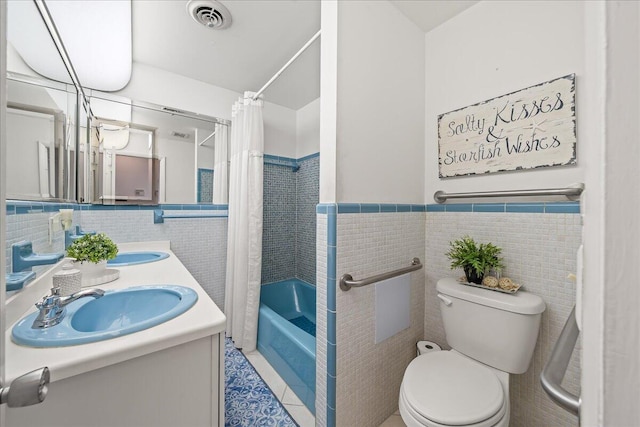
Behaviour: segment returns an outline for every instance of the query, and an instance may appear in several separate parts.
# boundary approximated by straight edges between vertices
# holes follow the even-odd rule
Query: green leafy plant
[[[488,270],[492,269],[498,271],[504,268],[503,259],[498,256],[502,253],[502,249],[490,243],[477,243],[469,236],[465,236],[450,243],[450,250],[445,254],[451,261],[450,269],[463,267],[468,278],[467,270],[471,268],[480,279]]]
[[[83,262],[87,261],[98,264],[101,261],[115,258],[118,252],[117,246],[105,233],[101,233],[93,235],[84,235],[76,240],[67,248],[66,255],[78,261]]]

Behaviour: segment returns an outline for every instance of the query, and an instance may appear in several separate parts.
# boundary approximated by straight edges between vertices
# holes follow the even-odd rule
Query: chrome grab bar
[[[545,391],[553,401],[563,408],[572,413],[579,416],[581,402],[581,398],[572,394],[563,388],[561,384],[565,374],[580,331],[579,331],[575,317],[575,306],[574,306],[543,370],[540,377],[542,386]]]
[[[441,190],[434,193],[434,200],[438,203],[443,203],[448,199],[470,198],[493,197],[508,197],[531,196],[544,196],[548,195],[557,196],[565,196],[570,200],[579,200],[579,197],[585,188],[583,183],[579,183],[565,188],[522,190],[492,191],[482,192],[454,193],[447,193]]]
[[[423,266],[419,258],[415,257],[412,261],[410,266],[405,267],[395,270],[373,276],[360,280],[354,280],[350,274],[344,274],[340,279],[340,290],[347,291],[354,287],[360,287],[401,275],[403,274],[421,269]]]

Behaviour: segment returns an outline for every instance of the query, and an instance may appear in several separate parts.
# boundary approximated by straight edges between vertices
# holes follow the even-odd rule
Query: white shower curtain
[[[232,337],[235,347],[248,351],[256,350],[258,314],[261,279],[262,248],[263,198],[263,157],[264,145],[262,107],[262,100],[252,100],[254,93],[245,91],[244,97],[234,104],[232,114],[231,147],[227,258],[225,298],[225,313],[227,317],[227,335]]]
[[[215,158],[214,163],[213,192],[213,204],[228,204],[228,127],[229,126],[217,123],[216,126],[216,131],[214,143],[214,154]]]

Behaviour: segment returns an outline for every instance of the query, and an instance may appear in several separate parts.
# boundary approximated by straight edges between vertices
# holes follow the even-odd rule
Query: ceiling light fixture
[[[131,77],[132,64],[131,0],[109,1],[77,1],[61,0],[51,1],[37,0],[41,3],[45,4],[79,80],[81,86],[104,91],[117,91],[127,85]],[[15,48],[29,67],[39,74],[54,80],[71,83],[70,77],[61,63],[56,51],[50,52],[43,48],[51,45],[50,37],[44,28],[34,32],[34,17],[38,14],[32,1],[10,1],[8,5],[8,40]],[[24,28],[30,28],[27,33]]]

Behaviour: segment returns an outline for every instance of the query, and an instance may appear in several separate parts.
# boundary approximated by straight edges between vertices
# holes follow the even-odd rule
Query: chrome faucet
[[[39,311],[39,313],[32,325],[32,329],[41,329],[51,327],[57,325],[64,317],[66,313],[66,306],[71,303],[81,298],[86,297],[100,298],[104,295],[104,291],[100,289],[85,289],[68,296],[60,296],[60,287],[53,287],[51,290],[51,295],[44,296],[41,301],[35,304]]]

